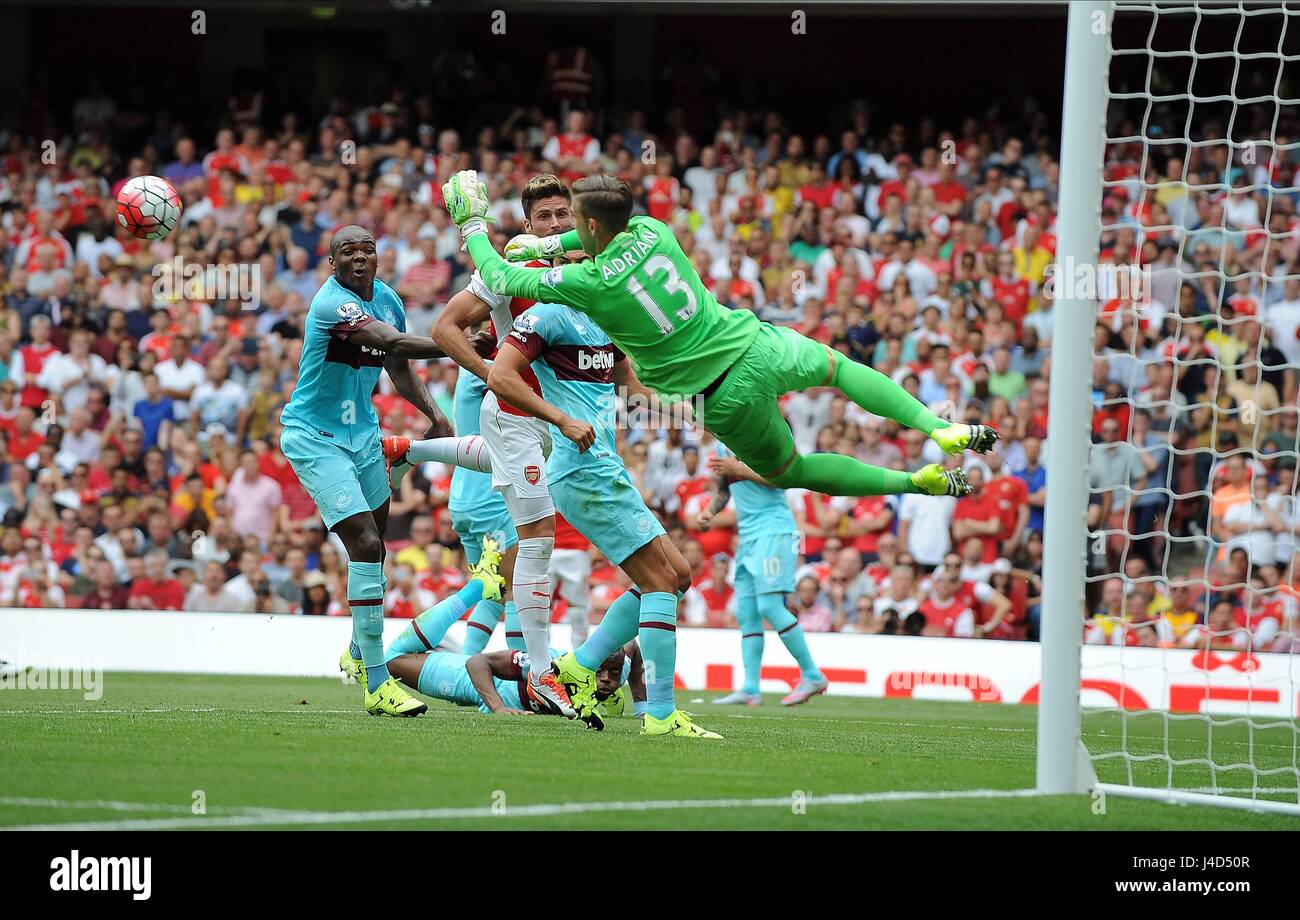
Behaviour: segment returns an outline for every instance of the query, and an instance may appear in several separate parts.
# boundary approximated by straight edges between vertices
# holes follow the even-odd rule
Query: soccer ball
[[[116,212],[118,223],[132,235],[140,239],[155,240],[162,239],[172,232],[178,224],[182,209],[182,204],[179,194],[169,182],[157,176],[138,176],[127,181],[118,193],[116,201]]]

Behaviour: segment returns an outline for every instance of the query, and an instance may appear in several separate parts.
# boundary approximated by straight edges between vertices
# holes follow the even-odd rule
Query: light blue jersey
[[[747,480],[735,480],[730,485],[730,492],[735,505],[738,533],[742,541],[753,540],[766,536],[787,535],[798,531],[797,523],[788,503],[785,491]],[[716,456],[724,458],[734,455],[720,440],[714,443]]]
[[[734,480],[729,487],[735,506],[739,541],[733,585],[738,596],[744,598],[767,594],[788,594],[795,590],[795,575],[802,539],[784,491],[747,480]],[[722,442],[718,441],[714,447],[718,457],[734,456]]]
[[[547,469],[551,495],[558,512],[617,566],[642,547],[666,532],[647,506],[616,451],[614,432],[616,399],[613,378],[614,365],[625,358],[601,328],[589,318],[561,304],[538,303],[516,318],[510,334],[503,340],[529,357],[541,387],[543,398],[572,417],[589,422],[595,430],[595,443],[584,453],[552,426],[552,447]]]
[[[421,691],[442,700],[459,705],[478,707],[483,712],[490,711],[475,688],[465,665],[471,656],[457,653],[435,651],[427,654],[421,668],[419,683]],[[507,707],[528,709],[532,708],[525,700],[522,680],[510,680],[494,677],[493,682],[498,694]],[[528,672],[525,668],[521,673],[526,676]]]
[[[347,450],[359,450],[376,439],[380,424],[371,399],[387,357],[381,352],[351,342],[351,336],[376,319],[406,332],[406,319],[402,301],[390,287],[377,279],[374,283],[373,299],[366,302],[331,276],[313,298],[306,319],[298,380],[291,398],[281,415],[284,426],[305,429]]]
[[[596,463],[607,461],[622,467],[615,445],[614,420],[615,399],[613,372],[615,362],[623,358],[606,333],[589,318],[562,304],[538,303],[517,317],[506,340],[529,357],[541,386],[543,398],[572,417],[591,423],[595,429],[595,443],[585,452],[580,452],[576,445],[552,426],[553,449],[548,462],[548,478],[552,483],[580,469],[589,469]]]

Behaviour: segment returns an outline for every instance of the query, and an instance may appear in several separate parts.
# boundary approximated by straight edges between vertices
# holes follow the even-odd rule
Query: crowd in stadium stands
[[[495,200],[497,244],[520,230],[519,187],[532,174],[550,170],[569,180],[601,171],[627,179],[643,211],[669,224],[719,302],[795,328],[881,371],[954,420],[987,420],[1003,434],[998,452],[948,460],[921,434],[865,413],[830,389],[791,394],[783,403],[800,450],[839,451],[878,465],[914,470],[931,461],[965,463],[974,492],[969,498],[788,496],[803,535],[803,562],[791,604],[805,630],[1034,639],[1039,621],[1049,403],[1058,162],[1043,124],[1015,135],[972,116],[956,126],[875,124],[866,105],[854,105],[844,131],[801,135],[774,112],[727,111],[708,132],[651,131],[643,114],[517,111],[508,122],[465,138],[408,95],[314,121],[296,114],[271,127],[233,101],[229,125],[204,138],[159,127],[143,146],[116,148],[113,99],[95,92],[80,101],[52,160],[37,138],[9,135],[0,160],[0,604],[20,606],[344,614],[346,562],[278,448],[278,415],[294,386],[306,309],[328,272],[327,241],[340,224],[363,223],[379,238],[379,275],[405,299],[409,329],[423,333],[472,269],[441,204],[440,185],[455,169],[477,167]],[[1284,151],[1249,165],[1228,162],[1227,147],[1111,145],[1107,150],[1102,259],[1119,270],[1150,269],[1144,295],[1102,294],[1095,336],[1087,642],[1271,650],[1300,643],[1294,590],[1300,280],[1280,278],[1295,269],[1300,232],[1292,161]],[[702,531],[696,517],[710,499],[713,470],[707,434],[637,428],[618,434],[628,468],[697,573],[680,615],[690,625],[733,626],[734,517],[729,509]],[[391,501],[388,614],[409,617],[464,582],[464,556],[446,513],[450,471],[429,465],[408,477]],[[112,197],[126,177],[154,173],[171,180],[187,204],[180,229],[163,241],[139,242],[115,229]],[[420,434],[425,424],[385,383],[373,398],[387,432]],[[596,558],[591,609],[596,618],[627,582]],[[435,361],[421,371],[448,416],[457,369]]]

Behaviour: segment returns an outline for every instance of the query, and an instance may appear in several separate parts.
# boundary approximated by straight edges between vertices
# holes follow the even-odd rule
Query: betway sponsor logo
[[[612,370],[614,363],[614,357],[611,351],[598,351],[594,352],[579,348],[577,355],[577,365],[579,370],[588,370],[592,369],[603,370]]]

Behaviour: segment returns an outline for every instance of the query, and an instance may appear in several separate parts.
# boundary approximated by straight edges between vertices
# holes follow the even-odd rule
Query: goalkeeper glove
[[[538,237],[531,234],[523,234],[514,236],[506,245],[503,253],[506,260],[512,262],[528,262],[540,259],[552,259],[562,254],[561,235]]]
[[[445,206],[452,220],[460,230],[463,240],[475,233],[487,233],[487,224],[493,219],[488,216],[489,200],[485,184],[479,181],[476,170],[465,170],[455,173],[442,188]]]

